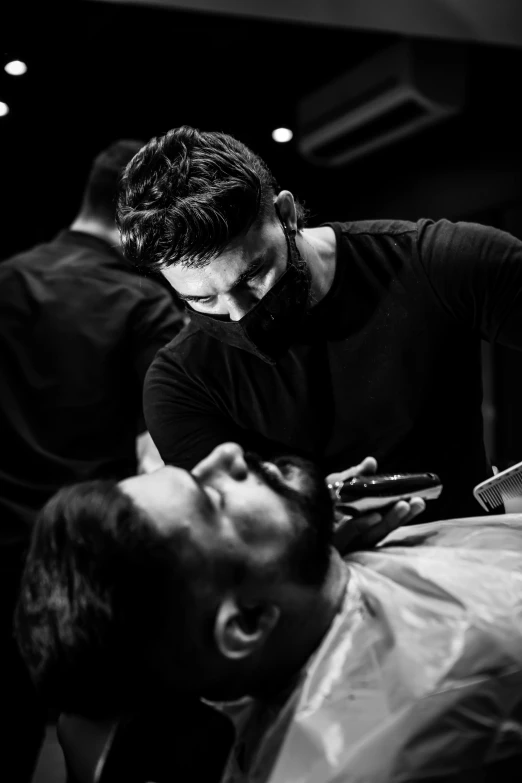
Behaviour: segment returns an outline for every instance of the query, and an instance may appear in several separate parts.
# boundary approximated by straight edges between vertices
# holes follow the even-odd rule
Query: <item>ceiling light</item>
[[[281,127],[276,129],[272,132],[272,136],[273,140],[279,143],[285,143],[290,141],[293,137],[293,132],[289,128]]]
[[[25,74],[27,70],[27,67],[25,63],[19,60],[14,60],[9,62],[5,65],[4,69],[9,75],[17,76]]]
[[[0,102],[0,117],[3,116],[7,115],[9,111],[9,108],[7,104],[1,101]]]

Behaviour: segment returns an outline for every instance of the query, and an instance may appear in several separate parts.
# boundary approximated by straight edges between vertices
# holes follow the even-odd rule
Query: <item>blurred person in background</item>
[[[371,455],[383,473],[427,471],[439,474],[444,487],[439,499],[430,504],[421,521],[475,515],[479,510],[472,487],[492,475],[483,440],[481,339],[518,349],[522,348],[522,242],[507,232],[470,222],[381,220],[334,222],[307,228],[305,211],[290,191],[281,188],[262,159],[231,135],[182,126],[150,140],[128,166],[123,177],[118,216],[125,256],[142,269],[159,270],[184,301],[191,314],[189,326],[156,356],[145,382],[144,408],[148,428],[165,462],[190,469],[222,441],[233,441],[266,457],[287,452],[314,460],[325,474],[337,473]]]
[[[174,337],[184,319],[171,294],[156,278],[140,276],[123,258],[115,218],[115,203],[121,170],[141,147],[141,141],[121,139],[110,145],[94,159],[86,184],[79,212],[71,226],[61,231],[55,238],[0,263],[0,647],[6,688],[2,688],[2,764],[14,771],[11,780],[29,780],[37,757],[45,721],[45,709],[38,705],[12,640],[12,616],[23,562],[35,516],[47,500],[64,484],[82,480],[124,477],[137,470],[137,438],[144,465],[155,456],[145,428],[142,410],[142,390],[145,374],[157,350]]]
[[[238,702],[218,706],[236,725],[236,738],[223,780],[227,783],[288,783],[435,781],[466,783],[472,781],[519,781],[522,746],[522,528],[519,515],[488,516],[400,527],[372,550],[353,552],[343,560],[334,545],[334,517],[331,497],[316,466],[292,455],[267,463],[233,443],[220,444],[190,472],[170,466],[119,482],[86,482],[62,489],[47,503],[35,526],[16,615],[17,640],[37,686],[63,711],[98,721],[140,711],[144,722],[157,719],[157,700],[168,701],[167,722],[177,715],[180,726],[163,732],[168,750],[162,775],[151,774],[156,754],[141,778],[114,775],[113,781],[220,781],[230,737],[213,721],[213,730],[205,731],[205,710],[185,712],[184,698],[199,697],[211,702]],[[129,745],[126,754],[138,758],[146,733]],[[69,742],[69,759],[79,755]]]

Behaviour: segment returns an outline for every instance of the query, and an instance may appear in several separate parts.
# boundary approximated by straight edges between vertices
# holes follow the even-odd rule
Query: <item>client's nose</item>
[[[248,473],[248,468],[245,461],[243,448],[235,443],[227,442],[216,447],[206,458],[196,465],[192,472],[198,479],[207,480],[218,473],[225,473],[231,476],[237,480],[242,480]]]

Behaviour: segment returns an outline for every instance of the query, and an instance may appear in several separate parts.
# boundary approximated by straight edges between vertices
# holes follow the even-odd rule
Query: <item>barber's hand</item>
[[[375,512],[354,516],[344,515],[341,510],[336,510],[336,519],[337,525],[334,537],[334,544],[341,554],[360,549],[367,549],[373,547],[395,529],[410,522],[425,509],[425,501],[421,498],[414,497],[408,501],[402,500],[387,509],[383,509],[382,513]],[[377,461],[372,457],[366,457],[361,463],[344,471],[330,474],[326,478],[327,483],[332,484],[339,481],[345,481],[355,476],[376,474],[377,468]]]

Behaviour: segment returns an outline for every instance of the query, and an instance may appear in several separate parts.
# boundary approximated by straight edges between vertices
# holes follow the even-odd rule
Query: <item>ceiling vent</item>
[[[315,163],[327,166],[336,166],[356,160],[458,113],[463,108],[466,86],[466,64],[465,47],[459,44],[417,40],[400,42],[374,56],[301,100],[297,107],[298,147],[303,156]]]

